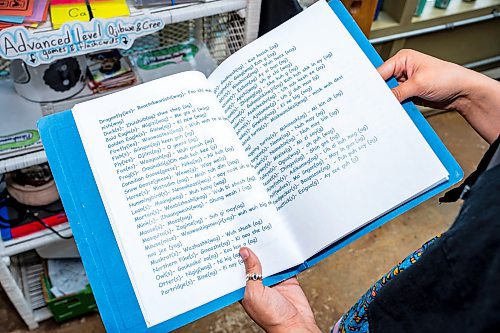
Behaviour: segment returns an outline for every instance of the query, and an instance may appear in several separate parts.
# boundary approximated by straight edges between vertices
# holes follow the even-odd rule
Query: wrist
[[[457,94],[457,99],[452,105],[452,109],[458,112],[463,116],[467,118],[472,113],[479,112],[488,108],[499,108],[497,97],[500,95],[500,83],[482,74],[467,69],[468,73],[464,73],[465,75],[461,76],[460,93]]]
[[[469,82],[465,82],[468,87],[464,90],[464,94],[453,103],[452,108],[464,117],[464,118],[487,142],[492,143],[498,136],[500,132],[500,83],[490,78],[478,73],[474,72],[474,75],[470,75]]]

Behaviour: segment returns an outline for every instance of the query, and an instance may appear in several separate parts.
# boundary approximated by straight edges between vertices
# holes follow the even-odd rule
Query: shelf
[[[30,330],[38,327],[38,322],[50,318],[52,315],[46,305],[43,296],[41,282],[39,274],[43,269],[42,263],[40,257],[33,251],[29,251],[9,258],[9,260],[0,260],[0,280],[5,291]]]
[[[49,244],[60,239],[56,234],[49,230],[44,230],[26,236],[5,241],[0,241],[4,244],[0,244],[0,256],[11,256],[34,249],[41,246]],[[71,236],[72,234],[69,223],[65,223],[52,227],[63,236]]]
[[[126,49],[138,38],[153,34],[172,24],[229,13],[237,13],[242,18],[253,15],[246,9],[256,5],[252,3],[259,0],[220,0],[179,5],[137,9],[132,3],[132,0],[128,0],[130,15],[121,17],[99,18],[91,22],[65,22],[71,30],[85,23],[85,34],[82,38],[79,34],[70,34],[66,30],[66,25],[61,26],[63,30],[54,29],[49,18],[36,29],[16,27],[15,34],[11,34],[9,30],[0,31],[0,35],[5,38],[4,45],[20,44],[19,49],[12,45],[7,52],[7,46],[5,46],[4,56],[10,60],[15,59],[21,59],[31,65],[35,66],[73,55],[81,55],[95,52],[107,47]],[[21,48],[22,43],[15,40],[19,40],[18,34],[23,34],[28,38],[24,42],[28,44],[32,43],[38,45],[32,52]],[[247,27],[246,36],[249,40],[257,36],[255,19]],[[112,29],[113,32],[109,32],[108,25],[119,26],[124,22],[126,26],[123,30]],[[94,39],[85,41],[91,33]],[[59,45],[55,48],[49,48],[48,45],[55,45]],[[68,38],[62,37],[63,33],[67,34]],[[146,24],[150,21],[154,24]]]
[[[248,34],[245,24],[248,18],[244,18],[235,11],[246,8],[247,0],[219,0],[213,2],[154,8],[150,10],[144,10],[132,9],[131,16],[150,15],[161,17],[168,23],[162,31],[137,39],[132,48],[123,52],[128,55],[147,50],[184,42],[194,37],[199,38],[206,43],[212,56],[216,62],[220,62],[244,44]],[[11,117],[10,123],[0,124],[0,136],[12,133],[12,128],[22,126],[15,122],[16,117],[22,119],[19,113],[35,115],[30,118],[31,123],[25,124],[18,130],[36,129],[36,121],[43,116],[70,109],[76,104],[124,89],[117,89],[104,93],[94,94],[87,86],[75,96],[69,99],[58,102],[42,103],[32,103],[17,95],[13,88],[13,83],[7,79],[2,79],[0,83],[0,100],[9,102],[7,107],[0,109],[0,118]],[[42,146],[37,147],[33,145],[26,148],[12,156],[4,159],[0,156],[0,174],[42,163],[48,161]],[[45,26],[37,29],[36,33],[50,32],[52,29],[49,21]],[[192,19],[209,16],[208,22],[194,23]],[[139,77],[137,83],[142,83]],[[214,23],[213,19],[220,20]]]
[[[427,3],[421,16],[412,18],[412,24],[431,20],[446,19],[458,20],[460,15],[468,14],[472,14],[477,11],[481,11],[488,10],[495,6],[500,6],[500,0],[477,0],[472,2],[455,1],[451,1],[447,9],[443,9],[435,8],[431,2]]]
[[[76,104],[100,97],[126,89],[138,84],[143,83],[139,78],[137,78],[138,82],[132,85],[114,89],[106,92],[97,93],[93,93],[87,84],[82,91],[76,95],[68,99],[56,102],[41,103],[41,107],[43,115],[46,116],[51,114],[60,112],[72,109]]]
[[[0,138],[4,139],[3,144],[13,141],[13,139],[5,139],[19,137],[19,133],[32,133],[27,131],[36,130],[36,122],[42,115],[42,111],[39,103],[30,102],[18,95],[13,88],[13,82],[6,80],[0,80],[0,100],[2,104],[0,108]],[[40,141],[34,142],[30,142],[31,139],[26,139],[28,145],[23,148],[9,149],[5,150],[0,153],[0,174],[22,168],[45,162],[47,160]]]
[[[431,3],[428,4],[420,17],[412,17],[411,22],[406,29],[408,31],[423,29],[440,25],[445,25],[452,24],[456,22],[497,13],[497,19],[500,8],[500,0],[479,0],[469,3],[461,1],[451,1],[449,7],[446,9],[435,8]]]
[[[419,17],[409,17],[406,15],[413,15],[413,11],[406,10],[407,13],[402,17],[395,18],[384,11],[381,11],[379,17],[380,23],[378,20],[373,22],[370,37],[371,40],[383,39],[387,37],[395,37],[390,40],[407,38],[403,35],[412,31],[450,24],[456,22],[487,15],[500,11],[500,0],[479,0],[469,3],[457,0],[451,1],[447,10],[434,8],[433,2],[428,2],[421,16]]]
[[[381,11],[378,16],[377,20],[373,21],[371,29],[371,33],[381,30],[395,27],[399,26],[399,23],[391,16],[385,12]]]
[[[47,158],[44,150],[41,147],[40,150],[32,152],[27,153],[22,155],[6,159],[0,161],[0,174],[20,169],[47,162]]]
[[[52,317],[53,316],[47,306],[46,306],[39,309],[34,310],[34,318],[36,322],[40,322],[48,319]]]
[[[159,7],[143,8],[136,8],[132,3],[133,1],[129,0],[128,3],[130,10],[130,17],[135,17],[139,18],[143,16],[149,16],[162,19],[166,25],[185,21],[218,14],[241,10],[247,8],[247,0],[220,0],[204,3],[183,4],[179,5]],[[41,24],[38,28],[33,31],[36,34],[50,32],[54,30],[49,19],[45,23]]]

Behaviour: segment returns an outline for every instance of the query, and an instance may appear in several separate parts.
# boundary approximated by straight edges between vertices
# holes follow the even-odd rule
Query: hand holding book
[[[391,89],[398,100],[403,101],[409,98],[415,98],[424,105],[431,105],[438,109],[458,110],[483,137],[497,139],[500,132],[499,112],[486,113],[483,108],[486,104],[490,110],[497,110],[500,103],[500,84],[481,74],[412,50],[402,50],[378,68],[380,75],[386,80],[395,75],[401,85]],[[272,288],[264,287],[260,281],[248,281],[242,305],[250,317],[267,332],[314,332],[318,331],[311,308],[296,278],[294,277],[280,283]],[[345,331],[345,327],[351,327],[349,322],[355,313],[354,321],[361,327],[367,328],[368,317],[360,318],[358,306],[362,303],[366,317],[370,303],[362,297],[339,321],[332,332]],[[258,258],[250,249],[242,248],[240,254],[244,261],[247,273],[261,272],[262,268]],[[437,302],[444,311],[451,301],[450,297],[446,297]],[[413,277],[430,272],[421,266],[412,271]],[[476,109],[476,113],[471,116],[464,111],[463,105]],[[368,290],[374,295],[379,294],[374,287]],[[436,257],[436,252],[431,252],[425,256]],[[400,283],[396,278],[389,286]],[[484,95],[483,99],[475,99],[479,95]],[[430,274],[436,279],[440,274]],[[479,192],[484,192],[485,188],[478,188]],[[422,254],[422,248],[415,253]],[[373,301],[375,296],[368,298]],[[429,296],[433,295],[432,290]]]
[[[495,107],[500,104],[500,83],[486,76],[453,63],[448,62],[411,50],[402,50],[377,69],[385,81],[394,76],[399,81],[400,85],[392,89],[397,99],[401,102],[410,98],[417,104],[438,109],[458,111],[485,140],[491,143],[497,138],[500,131],[500,114]]]
[[[316,333],[320,331],[316,324],[313,312],[305,295],[301,288],[297,278],[293,277],[282,282],[271,288],[264,286],[261,280],[254,281],[250,279],[247,281],[244,298],[241,303],[248,315],[261,327],[268,333],[291,332],[305,332]],[[262,272],[262,267],[259,258],[248,248],[241,248],[240,255],[244,262],[246,273],[251,275],[255,272]]]

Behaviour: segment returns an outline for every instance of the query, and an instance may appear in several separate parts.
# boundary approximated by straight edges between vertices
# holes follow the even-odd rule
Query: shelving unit
[[[411,48],[451,61],[464,65],[471,64],[484,64],[494,66],[500,65],[500,44],[494,40],[500,33],[500,0],[478,0],[471,2],[464,2],[460,0],[451,0],[447,9],[439,9],[434,7],[434,1],[428,1],[421,16],[417,17],[413,16],[418,0],[384,0],[383,8],[377,21],[374,20],[369,38],[381,56],[386,59],[393,55],[402,48]]]
[[[131,16],[136,17],[149,17],[162,19],[166,25],[164,29],[151,35],[137,39],[130,50],[122,51],[127,55],[132,55],[137,52],[142,52],[160,47],[184,42],[191,38],[203,41],[206,45],[212,57],[219,63],[244,45],[257,37],[260,15],[261,0],[218,0],[213,2],[180,5],[150,9],[138,9],[130,4]],[[46,307],[32,304],[29,292],[29,285],[33,286],[33,282],[28,283],[22,276],[27,277],[25,260],[18,260],[31,250],[59,241],[58,236],[47,230],[30,235],[7,241],[0,241],[0,283],[25,322],[29,329],[35,329],[40,321],[50,318],[51,314]],[[86,88],[74,97],[65,101],[50,103],[37,103],[41,114],[45,115],[69,109],[76,103],[104,95],[105,94],[94,94]],[[0,173],[14,170],[45,162],[46,158],[45,153],[41,150],[8,160],[8,166],[0,159]],[[54,32],[49,21],[39,27],[34,33],[38,36]],[[71,230],[67,222],[54,228],[64,236],[71,236]],[[2,75],[8,67],[8,61],[0,59],[0,80],[6,80],[9,78]],[[14,94],[12,86],[6,88]]]
[[[38,274],[41,273],[42,267],[39,257],[33,251],[27,252],[24,251],[11,257],[5,257],[0,262],[0,278],[4,289],[19,313],[25,321],[29,329],[34,329],[38,326],[38,322],[48,319],[52,316],[43,299],[41,292],[41,281]]]
[[[500,0],[477,0],[473,2],[464,2],[461,0],[451,0],[447,9],[439,9],[434,7],[434,1],[428,1],[421,16],[415,18],[414,13],[417,1],[415,0],[400,1],[394,0],[386,0],[377,20],[373,22],[370,37],[372,39],[383,37],[387,37],[393,35],[443,24],[447,24],[494,13],[499,13]]]
[[[139,10],[131,5],[131,16],[137,17],[148,15],[155,18],[160,18],[167,24],[164,29],[152,35],[146,36],[136,40],[132,48],[123,52],[128,55],[159,47],[183,42],[191,38],[196,38],[204,41],[215,60],[219,63],[244,45],[257,37],[260,8],[260,0],[218,0],[213,2],[181,5],[170,7],[161,7],[149,10]],[[46,158],[44,151],[39,151],[7,160],[0,160],[0,173],[7,172],[45,162]],[[55,103],[40,103],[41,112],[45,115],[69,109],[77,103],[104,95],[105,94],[94,94],[86,87],[82,92],[70,99]],[[46,34],[53,31],[49,21],[35,30],[35,34]],[[0,59],[0,69],[6,68],[8,61]]]
[[[371,36],[375,34],[379,31],[383,31],[387,29],[398,27],[400,24],[394,18],[384,11],[381,11],[379,14],[377,21],[376,19],[372,24],[370,37]]]
[[[447,9],[440,9],[436,8],[429,3],[424,9],[423,14],[419,17],[412,17],[411,22],[414,27],[418,28],[427,27],[429,23],[435,24],[448,23],[451,16],[454,21],[490,14],[492,11],[492,6],[500,6],[500,0],[477,0],[473,2],[451,1]]]
[[[30,260],[27,261],[24,255],[30,251],[45,245],[60,241],[59,237],[49,230],[44,230],[27,236],[6,241],[0,241],[0,282],[6,293],[25,322],[29,329],[34,329],[38,326],[38,322],[48,319],[52,316],[47,307],[43,305],[42,306],[38,300],[34,305],[29,292],[31,286],[41,281],[30,278],[28,282],[26,270],[31,268]],[[54,227],[60,234],[67,237],[72,235],[68,222]]]
[[[133,1],[129,0],[128,3],[131,17],[138,17],[145,16],[162,19],[166,25],[209,16],[235,11],[251,9],[253,1],[250,1],[247,9],[247,0],[219,0],[211,2],[202,3],[182,4],[171,6],[163,6],[147,8],[138,8],[133,5]],[[43,34],[54,30],[49,19],[47,21],[39,26],[34,32],[36,34]]]

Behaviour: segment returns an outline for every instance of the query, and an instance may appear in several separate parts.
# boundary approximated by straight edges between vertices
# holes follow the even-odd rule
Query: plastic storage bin
[[[97,307],[90,285],[87,285],[85,289],[77,293],[60,297],[56,297],[50,292],[51,286],[50,282],[47,276],[43,273],[42,278],[42,283],[44,298],[47,305],[53,315],[55,320],[59,323],[82,315],[91,312],[97,311]]]

